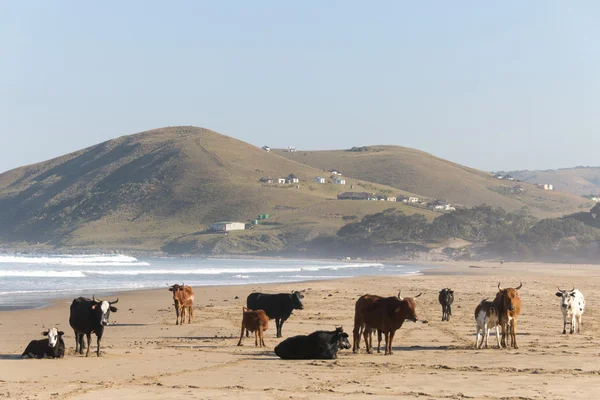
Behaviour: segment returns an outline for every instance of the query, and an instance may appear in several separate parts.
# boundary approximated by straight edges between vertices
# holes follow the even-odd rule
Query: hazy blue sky
[[[266,144],[275,147],[293,145],[300,149],[329,149],[374,144],[393,144],[414,147],[463,164],[488,170],[600,165],[600,1],[513,1],[493,2],[470,1],[149,1],[0,1],[0,171],[58,156],[115,137],[162,126],[191,125],[206,127],[259,146]]]

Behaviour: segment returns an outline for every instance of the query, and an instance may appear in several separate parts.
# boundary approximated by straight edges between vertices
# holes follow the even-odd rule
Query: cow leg
[[[570,334],[573,334],[574,332],[575,321],[576,317],[575,318],[575,313],[573,313],[571,317],[571,321]]]
[[[480,347],[480,336],[481,328],[478,323],[476,327],[476,349],[479,349]]]
[[[369,337],[371,334],[371,328],[365,327],[363,331],[364,340],[365,342],[366,350],[368,354],[372,354],[373,350],[372,349],[372,342],[369,341]]]
[[[100,346],[101,336],[97,336],[97,356],[100,357]]]
[[[506,348],[506,336],[508,332],[507,331],[507,324],[503,322],[504,323],[501,323],[502,336],[501,341],[501,346],[502,348]]]
[[[516,334],[516,318],[513,318],[511,325],[512,343],[514,349],[518,349]]]
[[[89,356],[91,341],[91,333],[86,333],[87,342],[87,346],[86,357],[90,357]]]
[[[486,350],[489,346],[488,344],[489,334],[489,328],[486,323],[484,330],[485,346]]]
[[[190,306],[188,311],[189,315],[188,319],[188,323],[191,324],[193,319],[193,306],[194,305]]]
[[[582,315],[580,314],[578,314],[577,319],[577,333],[580,333],[581,323],[581,319]]]
[[[179,321],[180,313],[179,305],[177,301],[174,302],[176,314],[176,325],[179,325]]]
[[[498,325],[496,325],[495,330],[496,332],[496,336],[499,350],[501,347],[501,346],[499,334],[499,329]]]
[[[377,352],[380,353],[380,346],[382,339],[382,333],[380,329],[377,330],[378,342],[378,347]]]
[[[353,353],[357,353],[359,349],[360,345],[360,339],[361,333],[360,328],[361,330],[361,325],[357,324],[356,320],[355,322],[353,332]]]
[[[385,332],[384,334],[385,342],[385,350],[384,355],[388,355],[389,353],[389,332]]]
[[[237,345],[238,346],[242,346],[242,340],[244,333],[244,325],[242,321],[241,330],[240,338]],[[245,331],[248,332],[248,330]]]
[[[389,333],[389,353],[387,354],[392,355],[393,355],[392,344],[395,333],[395,331],[393,331]]]
[[[563,326],[563,330],[562,334],[566,334],[566,328],[567,322],[566,315],[564,315],[563,318],[564,321]]]
[[[255,347],[258,347],[258,342],[260,327],[256,330],[255,331]]]
[[[249,332],[246,328],[246,337],[249,337]]]
[[[261,327],[260,332],[260,337],[261,347],[266,347],[266,345],[264,341],[264,332]]]
[[[280,322],[279,327],[278,337],[282,338],[282,329],[283,325],[286,320],[286,318],[281,318]]]
[[[186,313],[186,307],[182,306],[181,308],[180,317],[180,325],[183,325],[185,323]]]

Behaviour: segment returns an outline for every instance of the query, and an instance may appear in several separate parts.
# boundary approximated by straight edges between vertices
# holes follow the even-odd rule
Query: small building
[[[377,198],[377,200],[381,201],[385,201],[386,199],[386,197],[381,195],[378,195]]]
[[[501,174],[496,174],[495,173],[494,178],[502,180],[500,179],[504,179],[504,176]]]
[[[278,184],[285,184],[286,182],[286,178],[278,178],[277,181]]]
[[[368,200],[371,196],[369,193],[365,192],[344,192],[342,193],[337,195],[338,200]]]
[[[397,200],[397,198],[392,196],[393,197],[387,197],[387,199],[386,200],[390,202],[396,202]]]
[[[334,169],[330,169],[329,172],[333,175],[342,175],[341,172],[337,171],[339,170]]]
[[[270,147],[265,145],[265,146],[262,147],[263,150],[267,152],[270,152],[271,148]]]
[[[320,177],[316,177],[315,180],[317,183],[324,184],[326,181],[326,179],[322,177],[318,176]]]
[[[346,183],[345,179],[344,179],[340,177],[339,177],[335,179],[334,183],[337,184],[345,185]]]
[[[225,232],[237,230],[244,230],[245,228],[245,223],[239,222],[232,222],[226,221],[228,222],[218,222],[211,224],[210,223],[210,228],[212,231],[221,232]]]
[[[589,199],[595,202],[600,202],[600,197],[594,196],[596,197],[592,197]]]
[[[269,177],[262,177],[261,179],[260,177],[260,182],[265,183],[269,183],[269,184],[274,182],[274,179]]]
[[[407,203],[417,203],[419,202],[419,198],[418,197],[414,197],[412,196],[405,199]]]
[[[292,184],[299,183],[299,179],[293,174],[291,174],[286,178],[287,182],[287,183]]]
[[[551,191],[553,190],[553,185],[551,184],[544,184],[544,190],[548,190]]]

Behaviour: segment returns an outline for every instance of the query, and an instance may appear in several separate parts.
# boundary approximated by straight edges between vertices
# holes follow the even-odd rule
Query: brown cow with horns
[[[494,301],[497,305],[499,313],[500,323],[502,330],[502,335],[501,344],[504,348],[508,347],[507,342],[507,335],[512,343],[513,349],[518,349],[516,334],[516,320],[521,310],[521,302],[517,290],[521,289],[522,285],[522,281],[519,286],[515,288],[507,288],[503,289],[498,282],[498,292]]]
[[[183,284],[180,285],[178,284],[171,285],[168,290],[173,292],[173,298],[175,307],[176,315],[176,325],[182,324],[183,326],[187,309],[188,313],[188,324],[191,324],[193,317],[193,308],[194,294],[191,287]]]

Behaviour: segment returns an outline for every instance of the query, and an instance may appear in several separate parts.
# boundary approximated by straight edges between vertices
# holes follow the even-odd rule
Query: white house
[[[288,183],[292,184],[297,183],[299,183],[299,179],[293,174],[291,174],[286,178]]]
[[[325,178],[318,176],[320,177],[316,177],[315,180],[317,183],[324,184],[326,182]]]
[[[551,184],[544,184],[543,186],[544,190],[548,190],[552,191],[553,189],[553,185]]]
[[[408,199],[405,199],[407,203],[417,203],[419,202],[419,198],[417,197],[408,197]]]
[[[333,175],[342,175],[341,172],[337,171],[339,170],[334,169],[330,169],[329,172]]]
[[[339,177],[337,178],[336,178],[334,182],[336,183],[334,184],[338,184],[345,185],[346,183],[345,179],[344,179],[340,177]]]
[[[286,182],[286,178],[278,178],[277,181],[278,184],[285,184]]]
[[[596,202],[600,202],[600,197],[592,197],[589,199]]]
[[[398,201],[397,200],[396,197],[387,197],[387,201],[394,202]]]
[[[211,224],[210,225],[210,229],[213,231],[224,232],[236,230],[244,230],[245,228],[245,223],[239,222],[232,222],[226,221],[228,222],[219,222]]]

